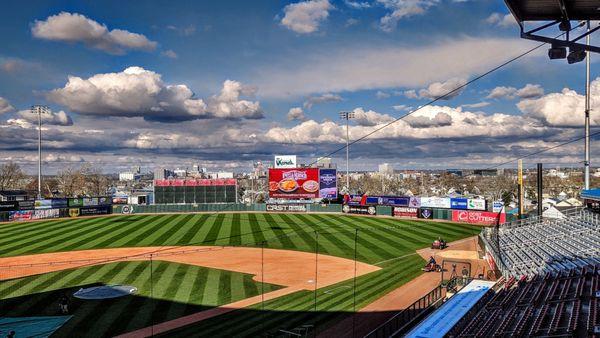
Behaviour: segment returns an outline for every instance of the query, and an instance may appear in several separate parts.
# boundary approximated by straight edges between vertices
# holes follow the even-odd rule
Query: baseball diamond
[[[468,224],[324,214],[217,213],[212,214],[117,215],[108,217],[0,224],[0,317],[30,317],[60,315],[57,303],[61,295],[73,293],[82,288],[98,285],[130,285],[138,289],[135,294],[114,299],[96,300],[70,299],[68,314],[72,316],[52,336],[144,336],[160,334],[167,336],[250,336],[303,328],[317,334],[322,333],[360,309],[420,275],[424,260],[415,251],[426,247],[438,237],[453,241],[476,235],[480,228]]]

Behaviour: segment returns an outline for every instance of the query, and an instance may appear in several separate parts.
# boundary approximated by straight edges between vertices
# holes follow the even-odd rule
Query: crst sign
[[[506,219],[506,213],[496,213],[480,211],[452,210],[452,221],[465,223],[485,225],[496,225],[499,221],[500,224],[505,223]]]

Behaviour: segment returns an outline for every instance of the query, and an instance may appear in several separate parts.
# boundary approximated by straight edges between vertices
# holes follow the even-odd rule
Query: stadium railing
[[[444,297],[444,287],[439,285],[426,295],[395,315],[377,328],[366,335],[365,338],[385,338],[397,336],[407,332],[410,327],[432,311],[433,310],[441,305]]]

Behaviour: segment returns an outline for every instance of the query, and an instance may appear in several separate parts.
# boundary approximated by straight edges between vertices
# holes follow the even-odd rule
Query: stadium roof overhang
[[[600,47],[584,44],[582,39],[599,29],[600,26],[593,28],[582,34],[572,37],[570,33],[576,28],[584,24],[578,21],[600,20],[600,1],[596,0],[504,0],[507,6],[519,24],[522,38],[548,43],[552,45],[549,54],[550,58],[566,58],[566,48],[570,49],[569,63],[581,61],[585,58],[585,51],[600,53]],[[550,37],[539,34],[544,30],[556,26],[563,33],[558,36]],[[539,26],[530,30],[525,30],[525,22],[538,22]],[[575,26],[570,23],[576,21]]]

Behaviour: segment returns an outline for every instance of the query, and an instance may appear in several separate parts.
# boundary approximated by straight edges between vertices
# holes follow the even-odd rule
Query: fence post
[[[357,228],[355,229],[354,248],[354,266],[353,287],[353,314],[352,333],[352,337],[355,337],[356,331],[355,333],[356,325],[356,315],[357,317],[356,308],[356,293],[357,271],[357,253],[358,233],[359,229]]]

